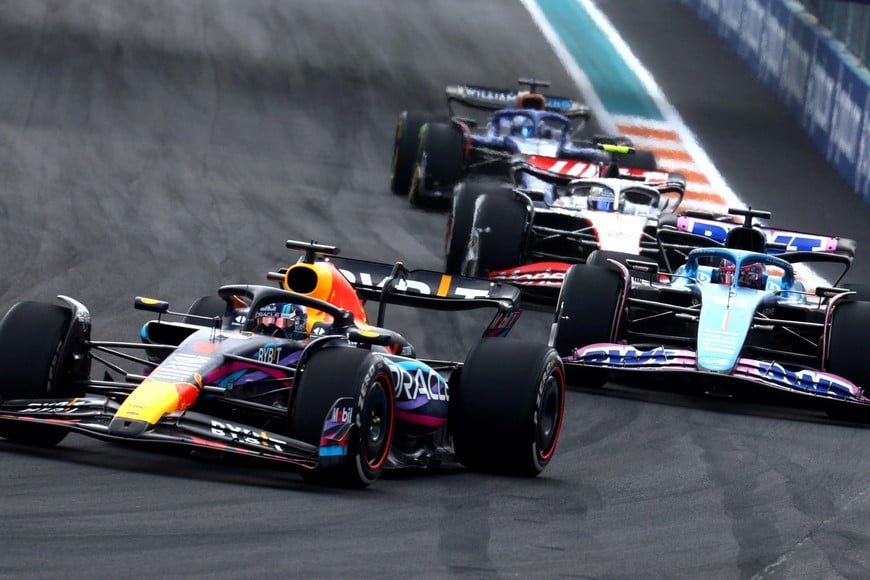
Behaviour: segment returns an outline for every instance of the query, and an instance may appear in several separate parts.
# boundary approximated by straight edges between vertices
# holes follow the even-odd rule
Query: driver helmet
[[[596,185],[591,187],[590,186],[588,198],[588,208],[592,210],[610,212],[615,211],[615,195],[613,191],[605,187]]]
[[[511,135],[526,138],[532,137],[534,134],[534,124],[532,120],[524,115],[516,115],[511,122]]]
[[[758,289],[765,289],[765,269],[761,263],[756,262],[742,267],[740,273],[738,281],[740,286]]]
[[[301,339],[307,336],[307,323],[308,317],[305,307],[290,303],[271,303],[263,306],[255,313],[256,324],[253,331],[257,333],[292,339]]]
[[[725,263],[713,272],[712,282],[717,284],[728,285],[730,286],[733,282],[735,267],[733,263]]]

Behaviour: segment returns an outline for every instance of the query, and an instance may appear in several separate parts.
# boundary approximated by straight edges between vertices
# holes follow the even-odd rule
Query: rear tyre
[[[203,326],[212,326],[209,322],[200,318],[194,318],[198,316],[210,318],[221,317],[226,313],[227,303],[220,296],[214,295],[200,297],[194,301],[188,310],[188,316],[184,317],[183,322]]]
[[[867,330],[870,326],[870,301],[848,299],[844,302],[837,304],[834,308],[828,340],[828,348],[826,370],[847,379],[862,389],[866,395],[870,395],[870,367],[866,360],[866,342]],[[870,422],[870,407],[854,405],[839,405],[832,403],[825,409],[828,416],[837,420]]]
[[[856,295],[850,297],[850,300],[870,301],[870,284],[866,283],[845,283],[842,287],[856,292]]]
[[[412,205],[421,206],[428,201],[427,197],[432,197],[432,192],[439,192],[444,196],[444,192],[451,191],[462,176],[465,158],[465,137],[458,126],[451,123],[429,122],[420,129],[418,150],[408,195]]]
[[[637,150],[633,153],[624,154],[620,153],[614,153],[612,154],[620,167],[636,169],[647,171],[659,171],[656,159],[652,151]]]
[[[463,367],[459,383],[451,399],[451,430],[457,455],[466,466],[476,469],[526,476],[536,476],[548,465],[556,448],[564,414],[565,390],[564,368],[556,352],[551,348],[536,342],[497,338],[482,341],[470,352]]]
[[[448,122],[447,116],[425,113],[403,111],[399,116],[395,132],[390,187],[391,191],[396,195],[407,196],[409,192],[417,156],[417,151],[419,143],[419,132],[424,124],[431,121]]]
[[[471,236],[476,201],[483,195],[503,195],[511,190],[510,184],[490,179],[468,179],[463,181],[457,186],[448,223],[445,251],[446,252],[445,271],[450,274],[461,274],[462,266],[467,254],[469,241]]]
[[[320,447],[325,420],[337,399],[348,398],[347,405],[353,407],[344,460],[335,465],[323,466],[324,457],[316,470],[302,472],[303,478],[309,481],[357,488],[369,485],[378,478],[388,458],[395,428],[394,391],[389,369],[381,358],[367,350],[350,347],[334,347],[316,351],[305,366],[296,387],[297,391],[291,412],[289,436]]]
[[[587,264],[577,264],[570,268],[563,282],[557,302],[554,322],[553,345],[561,357],[569,356],[577,349],[593,344],[613,342],[617,335],[616,321],[624,290],[624,282],[621,275],[611,268]],[[607,380],[607,371],[603,369],[573,367],[569,366],[569,382],[580,386],[594,388],[602,386]]]
[[[529,225],[529,207],[514,195],[485,195],[478,202],[470,235],[471,258],[462,265],[463,274],[474,276],[485,276],[494,271],[502,270],[520,265],[524,262]]]
[[[0,377],[4,378],[0,384],[0,400],[29,399],[39,400],[73,396],[70,387],[64,384],[64,363],[61,359],[62,351],[72,318],[70,309],[62,306],[37,302],[22,302],[14,305],[0,322]],[[0,422],[0,436],[14,442],[46,446],[56,445],[68,434],[67,429],[54,426],[13,421]]]

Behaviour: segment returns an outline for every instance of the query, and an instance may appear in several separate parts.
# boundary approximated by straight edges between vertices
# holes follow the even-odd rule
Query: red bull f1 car
[[[385,468],[427,467],[454,461],[473,468],[533,476],[541,472],[553,457],[562,423],[565,393],[564,369],[556,351],[546,345],[504,338],[519,315],[515,287],[427,271],[407,271],[401,263],[385,264],[336,257],[334,247],[288,241],[288,245],[306,252],[299,262],[270,275],[281,287],[237,284],[220,287],[218,295],[198,299],[187,313],[173,313],[166,302],[137,297],[135,307],[158,315],[141,328],[141,343],[91,339],[91,317],[84,304],[62,295],[59,304],[24,302],[12,306],[0,323],[0,437],[25,444],[56,445],[71,431],[111,441],[216,452],[273,461],[298,470],[306,479],[362,487],[375,480]],[[413,346],[397,332],[383,327],[386,303],[447,310],[494,307],[497,315],[463,363],[418,358]],[[364,300],[380,302],[376,324],[367,322]]]
[[[660,282],[648,262],[608,260],[604,265],[578,264],[570,268],[561,287],[550,342],[560,352],[574,382],[591,387],[601,386],[610,374],[644,377],[643,384],[654,376],[687,378],[690,387],[709,386],[737,397],[759,390],[800,397],[819,404],[832,418],[870,420],[870,367],[864,358],[867,330],[870,326],[870,286],[863,284],[819,288],[811,295],[795,275],[794,264],[809,261],[828,261],[827,255],[806,251],[787,251],[774,256],[764,251],[768,242],[763,231],[751,225],[754,217],[769,217],[768,212],[734,211],[747,219],[743,225],[729,231],[723,247],[693,249],[686,262]],[[847,268],[850,261],[842,258],[839,262]]]
[[[521,84],[528,86],[528,90],[519,91],[466,85],[446,87],[446,92],[449,115],[435,115],[404,111],[399,117],[394,141],[391,189],[397,195],[407,195],[413,205],[422,205],[452,198],[455,186],[468,176],[483,175],[510,181],[515,157],[535,156],[564,166],[566,174],[570,174],[575,162],[606,164],[617,158],[622,165],[643,170],[654,170],[657,166],[652,152],[639,152],[628,157],[619,151],[604,151],[597,146],[602,143],[629,145],[629,139],[619,136],[594,136],[590,139],[577,139],[591,113],[589,108],[569,98],[545,95],[537,92],[538,88],[549,86],[549,82],[533,79],[520,79]],[[488,115],[484,126],[478,127],[476,118],[457,115],[456,107]]]

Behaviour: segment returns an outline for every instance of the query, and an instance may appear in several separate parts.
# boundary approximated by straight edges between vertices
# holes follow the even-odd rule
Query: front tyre
[[[475,179],[471,178],[463,181],[456,187],[451,212],[449,217],[445,248],[445,272],[451,274],[460,274],[468,252],[468,245],[471,238],[476,202],[482,195],[509,196],[511,191],[511,185],[505,182],[486,178]]]
[[[849,297],[844,302],[835,304],[828,339],[828,350],[825,370],[849,380],[862,389],[865,396],[870,395],[870,367],[865,359],[867,329],[870,328],[870,301],[859,300]],[[854,421],[866,423],[870,421],[870,406],[839,404],[833,402],[826,407],[826,414],[834,420]],[[852,288],[858,291],[860,296],[861,288]]]
[[[613,342],[618,331],[617,321],[624,291],[624,282],[620,273],[610,267],[585,264],[576,264],[569,269],[562,284],[556,307],[552,339],[553,345],[561,357],[571,356],[575,350],[592,344]],[[571,383],[586,387],[596,388],[606,384],[608,374],[604,369],[570,367]]]
[[[378,478],[388,458],[395,428],[394,390],[391,375],[383,359],[367,350],[350,347],[331,347],[315,352],[302,370],[301,377],[294,387],[297,391],[291,411],[289,435],[294,438],[321,447],[325,420],[338,399],[351,401],[353,410],[346,439],[334,449],[344,446],[346,450],[343,460],[333,465],[327,464],[322,456],[320,466],[313,471],[303,471],[303,478],[310,481],[336,484],[341,486],[358,488],[367,486]],[[332,425],[340,431],[343,425]]]
[[[531,220],[529,207],[518,196],[502,194],[483,195],[477,202],[469,244],[470,250],[468,257],[462,267],[462,274],[483,277],[495,271],[506,269],[524,264],[525,253]]]
[[[30,399],[34,400],[60,398],[74,394],[69,385],[65,385],[65,361],[61,360],[63,347],[71,322],[72,314],[69,308],[57,305],[38,302],[21,302],[12,306],[0,323],[0,401],[19,399]],[[14,442],[46,446],[55,445],[67,436],[68,429],[47,425],[14,421],[0,422],[0,436]]]
[[[549,463],[555,451],[564,416],[565,378],[562,362],[554,350],[539,343],[502,338],[483,340],[470,352],[462,369],[459,383],[451,398],[450,423],[457,458],[470,468],[524,476],[537,476]]]

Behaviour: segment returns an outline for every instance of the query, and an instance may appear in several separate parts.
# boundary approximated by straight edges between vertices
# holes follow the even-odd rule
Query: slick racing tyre
[[[866,283],[846,283],[842,286],[857,293],[853,296],[849,299],[853,300],[870,301],[870,284]]]
[[[554,322],[553,345],[562,358],[571,355],[575,350],[592,344],[613,342],[618,332],[616,323],[624,292],[624,281],[619,272],[608,267],[586,264],[576,264],[569,269],[563,282],[557,302]],[[569,367],[570,382],[578,386],[594,388],[602,386],[607,381],[607,373],[602,369]]]
[[[469,259],[463,264],[463,274],[482,277],[491,272],[505,269],[523,264],[530,221],[528,206],[515,195],[484,195],[478,200],[471,232]]]
[[[449,118],[443,115],[403,111],[400,115],[397,123],[394,142],[390,188],[395,195],[408,196],[417,156],[420,129],[428,122],[449,122]]]
[[[21,302],[14,305],[0,322],[0,400],[29,399],[33,400],[59,398],[72,395],[71,389],[63,383],[64,370],[61,358],[63,346],[71,323],[72,314],[69,308],[58,305],[36,302]],[[47,425],[0,421],[0,436],[19,443],[49,446],[59,443],[69,432],[65,429]]]
[[[536,342],[499,338],[492,338],[481,342],[470,352],[462,369],[459,384],[451,395],[450,424],[457,457],[469,468],[526,476],[536,476],[548,465],[556,448],[564,414],[565,390],[564,368],[558,354],[551,348]]]
[[[870,301],[848,299],[835,305],[828,337],[827,356],[825,370],[847,379],[864,390],[865,396],[870,395],[870,367],[866,360],[866,344],[867,330],[870,326]],[[864,406],[830,403],[825,410],[828,416],[836,420],[857,421],[865,423],[870,422],[870,407]]]
[[[633,153],[614,153],[612,154],[619,167],[637,169],[645,171],[657,171],[658,167],[656,159],[652,151],[637,150]]]
[[[408,195],[412,206],[423,206],[436,191],[442,197],[447,197],[462,176],[465,158],[465,137],[459,127],[452,123],[428,122],[420,130],[416,163],[414,168]]]
[[[491,195],[495,196],[509,194],[512,186],[508,183],[487,178],[471,178],[463,181],[457,186],[448,223],[445,251],[445,272],[452,274],[460,274],[468,251],[468,245],[471,235],[476,201],[483,195]]]
[[[297,391],[290,412],[290,437],[320,447],[325,421],[337,400],[346,398],[338,413],[350,427],[345,444],[346,453],[337,464],[329,463],[334,457],[321,458],[321,464],[313,471],[302,471],[303,478],[309,481],[357,488],[369,485],[378,478],[388,458],[395,428],[394,385],[388,368],[381,358],[367,350],[350,347],[328,347],[313,353],[303,370],[301,378],[294,387]],[[333,426],[339,430],[342,425],[339,421]]]
[[[218,317],[222,317],[226,311],[227,305],[226,301],[216,295],[202,296],[193,302],[183,320],[184,324],[185,323],[209,327],[213,325],[208,321],[198,317],[205,317],[211,319]]]

